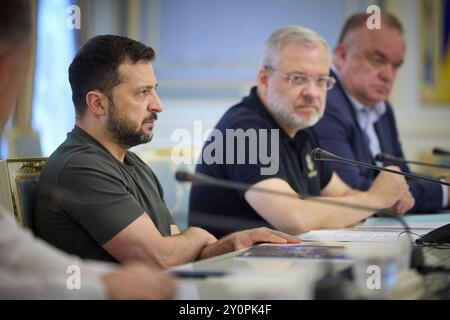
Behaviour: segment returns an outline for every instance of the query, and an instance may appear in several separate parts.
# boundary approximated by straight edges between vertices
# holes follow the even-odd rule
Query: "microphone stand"
[[[380,210],[366,206],[360,205],[351,205],[331,199],[318,196],[314,196],[306,194],[294,194],[258,187],[253,187],[247,184],[238,182],[219,179],[199,173],[192,174],[184,171],[179,170],[175,174],[176,181],[195,183],[199,185],[206,185],[226,188],[235,190],[244,191],[250,190],[274,195],[278,195],[298,199],[315,201],[328,204],[370,211],[379,212],[383,214],[383,216],[398,219],[403,226],[411,241],[411,267],[416,268],[421,267],[423,260],[421,252],[414,253],[416,251],[414,244],[409,228],[404,220],[398,216],[398,213],[388,209]]]
[[[430,178],[425,176],[393,170],[372,165],[353,160],[348,159],[337,156],[327,151],[320,148],[316,148],[312,151],[312,155],[315,160],[322,161],[335,161],[349,164],[353,164],[359,166],[368,168],[380,171],[384,171],[405,176],[410,177],[415,179],[428,181],[448,186],[450,185],[450,183]],[[417,244],[436,243],[446,243],[450,242],[450,223],[439,228],[435,229],[422,237],[416,241]]]
[[[432,152],[433,152],[434,155],[445,156],[450,156],[450,151],[445,150],[440,148],[434,148]]]
[[[394,170],[365,163],[353,160],[340,157],[320,148],[315,148],[312,152],[312,156],[314,160],[319,161],[332,161],[339,162],[347,164],[350,164],[371,169],[379,171],[383,171],[391,173],[408,177],[414,179],[419,180],[423,180],[443,185],[450,186],[449,182],[434,179],[423,175],[410,173]]]
[[[255,187],[247,184],[234,181],[220,179],[199,173],[192,174],[184,171],[176,171],[175,178],[180,182],[191,182],[200,185],[208,185],[242,191],[247,191],[249,190],[273,195],[277,195],[297,199],[314,201],[327,204],[345,207],[349,208],[348,204],[329,198],[325,198],[321,196],[316,196],[304,193],[299,193],[293,194],[285,192],[258,187]],[[381,212],[384,214],[391,214],[396,215],[397,213],[389,209],[381,209],[360,205],[351,205],[352,208],[376,212]]]
[[[422,166],[432,167],[437,168],[446,169],[450,169],[450,165],[445,165],[428,163],[416,161],[407,160],[399,158],[389,154],[383,153],[379,153],[381,154],[376,155],[375,159],[376,161],[385,162],[391,162],[396,163],[394,162],[401,163],[412,164]]]

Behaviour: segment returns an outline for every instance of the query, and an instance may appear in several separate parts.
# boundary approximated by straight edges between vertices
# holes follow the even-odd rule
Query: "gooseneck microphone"
[[[340,157],[320,148],[316,148],[312,151],[312,155],[315,160],[324,161],[336,161],[368,168],[380,171],[384,171],[409,177],[420,180],[424,180],[449,186],[450,184],[449,182],[432,179],[428,177],[416,174],[407,173],[376,166]],[[415,242],[419,244],[430,243],[450,243],[450,223],[439,228],[435,229],[422,237]]]
[[[311,153],[314,160],[321,161],[334,161],[367,168],[372,169],[379,171],[383,171],[407,177],[418,180],[422,180],[448,186],[450,186],[450,183],[448,182],[435,179],[422,175],[394,170],[369,164],[366,163],[340,157],[332,153],[317,147]]]
[[[398,213],[390,209],[385,209],[381,210],[362,205],[350,204],[337,201],[333,199],[305,194],[293,194],[254,186],[247,184],[234,181],[220,179],[199,173],[190,173],[179,169],[175,174],[176,181],[194,183],[201,185],[216,187],[221,187],[235,190],[244,191],[250,190],[275,195],[285,196],[291,198],[315,201],[322,203],[350,208],[372,211],[379,215],[392,218],[398,220],[403,226],[410,239],[411,243],[412,256],[411,257],[411,267],[415,268],[419,268],[423,266],[423,257],[421,251],[413,246],[414,241],[412,239],[410,230],[406,223],[398,214]]]
[[[301,193],[291,193],[275,190],[252,186],[252,185],[229,180],[225,180],[198,173],[190,173],[179,169],[175,174],[175,179],[180,182],[186,182],[195,183],[199,185],[205,185],[243,191],[251,190],[272,195],[277,195],[296,199],[309,200],[327,204],[370,211],[386,215],[399,215],[392,210],[375,208],[361,205],[352,204],[352,205],[329,198]]]
[[[405,163],[423,166],[439,168],[444,169],[450,169],[450,165],[435,164],[416,161],[414,161],[403,159],[387,153],[380,153],[375,156],[375,160],[381,162],[382,162]]]
[[[446,156],[450,156],[450,151],[449,151],[439,148],[435,147],[432,151],[434,155]]]

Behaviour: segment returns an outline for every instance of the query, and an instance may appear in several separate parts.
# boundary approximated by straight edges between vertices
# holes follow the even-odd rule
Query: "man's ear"
[[[263,90],[267,90],[268,84],[268,78],[269,76],[268,72],[266,68],[262,67],[259,71],[259,72],[257,76],[258,87],[262,89]]]
[[[342,43],[340,43],[337,47],[334,53],[334,57],[333,59],[334,63],[338,70],[341,70],[343,67],[345,63],[347,56],[347,51],[346,46]]]
[[[91,112],[98,116],[101,116],[106,114],[107,104],[108,106],[108,100],[106,96],[104,94],[97,90],[92,90],[94,91],[89,91],[86,95],[86,99],[85,99],[87,107]]]

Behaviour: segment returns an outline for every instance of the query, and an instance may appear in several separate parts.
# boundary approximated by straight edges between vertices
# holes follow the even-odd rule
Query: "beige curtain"
[[[38,1],[31,1],[32,7],[33,26],[32,35],[32,56],[29,70],[23,84],[21,92],[17,102],[17,106],[14,114],[12,123],[13,127],[16,127],[24,130],[31,129],[32,111],[32,107],[34,88],[35,59],[36,52],[37,30],[37,13]]]
[[[32,55],[29,69],[23,83],[20,94],[17,101],[17,105],[13,115],[11,128],[5,132],[5,136],[8,142],[8,158],[25,157],[35,157],[40,156],[40,149],[39,136],[32,128],[32,112],[34,88],[35,60],[36,53],[37,31],[37,21],[38,1],[31,1],[33,22],[32,27]]]

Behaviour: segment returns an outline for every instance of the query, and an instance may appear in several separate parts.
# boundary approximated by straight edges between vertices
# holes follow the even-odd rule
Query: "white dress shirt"
[[[107,297],[104,287],[100,280],[100,276],[113,270],[114,265],[105,263],[84,261],[74,256],[69,255],[36,238],[27,230],[21,230],[13,218],[4,208],[0,207],[0,299],[106,299]],[[79,282],[74,277],[77,273]]]

